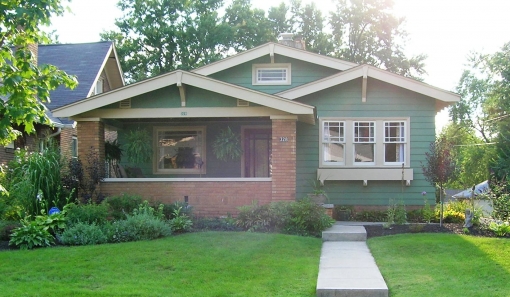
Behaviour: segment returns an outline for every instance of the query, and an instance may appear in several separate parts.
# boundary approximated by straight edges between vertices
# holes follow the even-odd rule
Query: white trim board
[[[292,100],[307,95],[353,80],[365,76],[363,75],[391,84],[425,95],[444,102],[458,102],[460,99],[460,95],[420,82],[410,78],[405,77],[368,65],[362,65],[355,68],[350,69],[340,73],[288,90],[278,93],[275,95]]]
[[[256,91],[193,73],[178,70],[176,71],[162,75],[136,83],[105,93],[73,103],[57,109],[52,113],[57,117],[72,117],[95,110],[101,107],[156,90],[167,86],[176,84],[180,81],[184,85],[190,85],[231,97],[237,98],[287,113],[299,115],[307,115],[311,118],[307,121],[313,121],[314,107],[309,105],[289,100],[276,96]]]
[[[358,66],[358,64],[353,63],[322,55],[276,43],[271,42],[237,54],[208,65],[192,70],[193,73],[204,75],[210,75],[224,70],[253,60],[266,55],[268,56],[268,64],[271,60],[271,55],[276,54],[315,64],[342,71]]]

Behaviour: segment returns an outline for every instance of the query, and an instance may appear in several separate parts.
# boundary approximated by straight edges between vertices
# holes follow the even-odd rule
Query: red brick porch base
[[[237,215],[239,206],[250,205],[254,201],[258,201],[259,204],[266,204],[271,202],[272,188],[272,181],[159,181],[135,182],[133,181],[121,182],[105,182],[101,183],[100,188],[102,193],[108,195],[118,195],[122,193],[129,194],[137,194],[150,201],[165,203],[172,203],[176,201],[184,201],[184,197],[188,195],[188,202],[193,208],[193,214],[202,217],[216,217],[230,214]]]

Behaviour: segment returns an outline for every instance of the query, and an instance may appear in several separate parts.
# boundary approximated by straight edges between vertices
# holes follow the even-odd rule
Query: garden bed
[[[390,235],[410,233],[441,233],[462,234],[466,234],[475,236],[490,237],[495,237],[494,233],[489,230],[482,229],[477,226],[473,226],[473,227],[469,229],[469,233],[464,232],[463,224],[459,223],[445,223],[442,228],[438,223],[426,224],[416,224],[412,224],[398,225],[393,225],[389,228],[384,228],[383,225],[366,225],[364,226],[367,232],[367,238]]]

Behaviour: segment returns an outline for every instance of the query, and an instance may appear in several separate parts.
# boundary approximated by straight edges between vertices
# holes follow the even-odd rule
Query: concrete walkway
[[[344,225],[343,222],[337,222],[334,226],[323,232],[323,246],[322,246],[316,292],[318,297],[388,297],[388,288],[366,244],[366,229],[362,226],[350,225]]]

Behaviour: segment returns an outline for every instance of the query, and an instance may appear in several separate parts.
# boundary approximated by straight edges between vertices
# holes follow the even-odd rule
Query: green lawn
[[[415,234],[413,235],[401,235],[372,238],[368,240],[368,244],[384,277],[389,288],[391,297],[403,296],[407,297],[418,296],[439,296],[443,297],[452,296],[492,296],[510,296],[510,239],[485,238],[447,234]]]
[[[39,249],[31,251],[10,251],[0,252],[0,296],[6,296],[311,296],[315,296],[316,283],[322,241],[316,238],[292,236],[287,235],[233,232],[205,232],[186,234],[153,241],[138,242],[79,247],[63,247]]]

